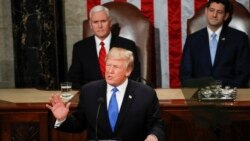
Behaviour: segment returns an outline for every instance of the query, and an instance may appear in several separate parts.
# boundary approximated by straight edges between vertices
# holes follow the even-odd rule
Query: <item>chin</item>
[[[113,81],[109,80],[106,80],[107,83],[111,85],[113,85]]]

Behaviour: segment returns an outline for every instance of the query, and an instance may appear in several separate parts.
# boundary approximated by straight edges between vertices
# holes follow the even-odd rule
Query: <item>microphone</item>
[[[155,88],[155,85],[151,82],[140,76],[135,80],[138,82],[140,82],[149,86],[152,88]]]
[[[99,116],[100,108],[102,104],[103,102],[104,104],[104,98],[103,97],[99,97],[97,101],[98,102],[98,106],[96,118],[96,124],[95,131],[96,135],[95,140],[98,141],[98,120]]]

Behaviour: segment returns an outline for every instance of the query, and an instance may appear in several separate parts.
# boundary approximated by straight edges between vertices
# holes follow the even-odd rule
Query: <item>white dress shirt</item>
[[[107,55],[108,51],[109,53],[110,48],[111,36],[111,32],[103,41],[99,39],[99,38],[95,36],[96,47],[97,51],[97,55],[99,58],[99,54],[101,47],[100,43],[103,42],[104,44],[105,50]]]
[[[119,112],[122,104],[122,103],[125,93],[128,82],[128,79],[126,79],[122,84],[116,87],[118,90],[116,93],[116,98],[118,105],[118,110]],[[111,90],[115,87],[108,84],[107,85],[107,90],[106,95],[107,99],[106,97],[107,102],[106,100],[107,104],[107,110],[109,106],[109,102],[111,98],[113,91]]]
[[[209,42],[212,40],[211,35],[214,33],[216,33],[216,39],[219,43],[219,38],[222,28],[222,26],[220,27],[214,32],[210,29],[207,27],[207,29],[209,37]]]

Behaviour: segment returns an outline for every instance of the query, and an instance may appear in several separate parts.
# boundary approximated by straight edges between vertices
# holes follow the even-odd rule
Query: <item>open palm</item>
[[[52,112],[54,116],[57,120],[61,121],[65,119],[66,119],[67,116],[69,112],[69,109],[70,103],[65,104],[62,100],[58,94],[53,94],[50,100],[50,101],[52,105],[52,106],[48,104],[46,104],[46,108],[47,106]]]

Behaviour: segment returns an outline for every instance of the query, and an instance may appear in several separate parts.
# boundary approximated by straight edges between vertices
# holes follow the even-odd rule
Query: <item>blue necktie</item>
[[[210,55],[211,57],[212,65],[214,65],[214,62],[217,48],[217,42],[216,35],[217,37],[216,33],[214,33],[211,35],[210,48]]]
[[[112,130],[114,133],[115,125],[117,120],[118,114],[118,106],[116,98],[116,92],[119,90],[115,87],[111,90],[113,91],[109,104],[108,112],[109,114],[109,119]]]

